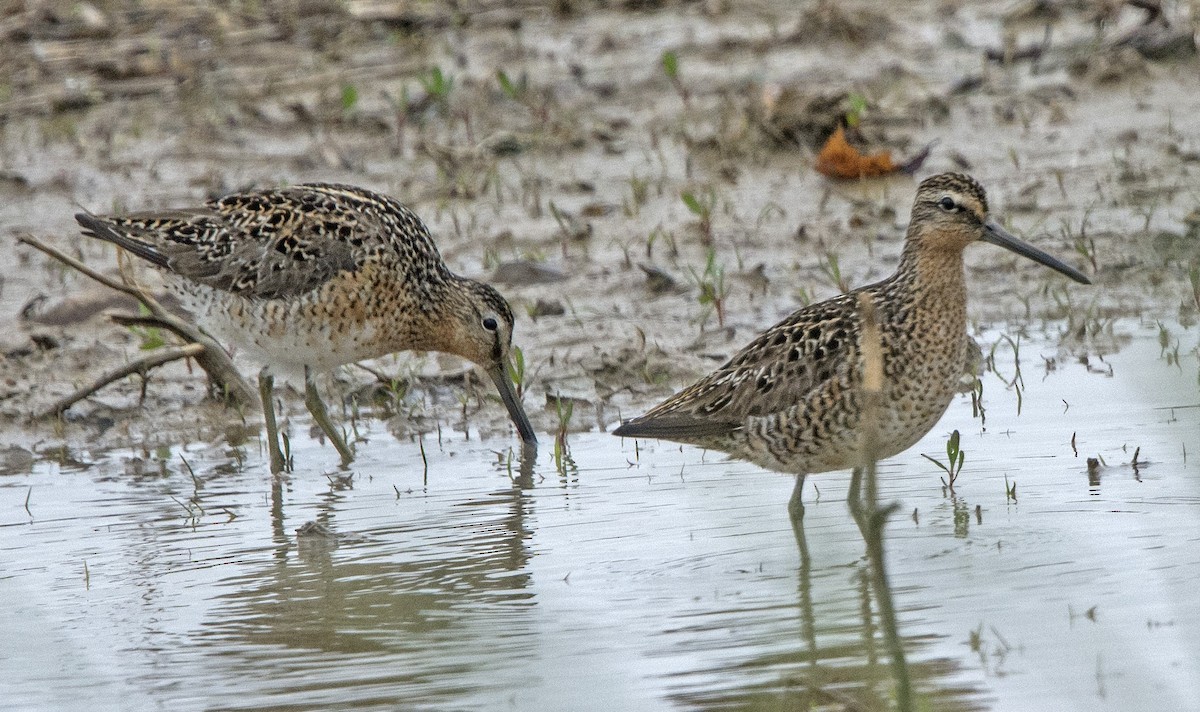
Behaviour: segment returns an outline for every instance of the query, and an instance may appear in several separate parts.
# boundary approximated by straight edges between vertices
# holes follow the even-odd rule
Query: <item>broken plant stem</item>
[[[219,344],[193,326],[166,309],[151,296],[136,286],[128,285],[96,272],[77,260],[29,235],[20,235],[17,240],[36,249],[92,279],[112,289],[135,298],[147,308],[156,325],[166,328],[184,339],[202,347],[197,353],[191,354],[212,380],[216,390],[223,394],[228,403],[240,407],[245,407],[259,402],[256,392],[240,374],[229,356]],[[127,323],[134,323],[132,317],[122,316],[117,320],[126,319]]]
[[[197,342],[176,347],[165,347],[157,349],[138,359],[128,363],[101,376],[91,383],[57,402],[37,415],[37,419],[59,416],[73,405],[110,384],[135,373],[145,376],[150,369],[180,359],[198,357],[206,348]]]

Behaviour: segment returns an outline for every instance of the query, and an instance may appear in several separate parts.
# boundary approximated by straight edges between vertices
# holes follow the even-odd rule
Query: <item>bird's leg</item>
[[[848,490],[847,502],[852,511],[860,509],[861,501],[860,493],[862,476],[863,474],[861,467],[853,468]]]
[[[276,416],[273,405],[273,391],[274,379],[265,366],[259,373],[259,390],[267,436],[271,473],[278,474],[286,468],[286,462],[281,450]]]
[[[867,513],[864,510],[860,491],[863,474],[863,470],[860,466],[852,469],[852,474],[848,490],[847,503],[852,515],[856,522],[861,532],[865,534],[866,530],[866,517]]]
[[[810,656],[810,661],[815,670],[818,661],[815,620],[813,608],[811,577],[811,561],[803,524],[804,508],[800,500],[803,479],[802,475],[798,477],[789,506],[790,519],[800,557],[799,580],[799,601],[802,639],[807,643]]]
[[[340,431],[333,425],[325,406],[317,390],[313,374],[310,368],[305,366],[305,403],[317,423],[329,438],[341,456],[343,466],[349,465],[354,459],[353,452],[346,442]]]
[[[802,492],[805,475],[795,475],[795,483],[788,505],[788,511],[794,525],[803,520],[805,509],[802,500]]]

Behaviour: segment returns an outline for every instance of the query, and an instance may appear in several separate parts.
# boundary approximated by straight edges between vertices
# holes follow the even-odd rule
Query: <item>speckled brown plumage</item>
[[[224,196],[197,208],[116,216],[76,215],[88,235],[111,241],[163,269],[169,286],[202,326],[220,339],[240,345],[246,356],[284,374],[310,373],[403,350],[440,351],[459,355],[484,367],[495,382],[525,442],[535,439],[506,374],[514,319],[510,306],[493,287],[455,275],[446,267],[425,225],[414,213],[392,198],[361,188],[331,184],[306,184]]]
[[[711,374],[613,432],[618,436],[661,438],[719,450],[775,470],[805,475],[860,465],[859,427],[862,410],[859,294],[869,295],[875,307],[883,350],[885,380],[879,431],[880,457],[890,457],[910,447],[937,423],[955,394],[967,355],[966,308],[963,249],[974,240],[991,241],[1049,266],[1084,284],[1086,276],[1007,234],[988,216],[985,192],[972,177],[954,173],[932,176],[919,186],[900,263],[895,273],[885,280],[799,310],[752,341]]]

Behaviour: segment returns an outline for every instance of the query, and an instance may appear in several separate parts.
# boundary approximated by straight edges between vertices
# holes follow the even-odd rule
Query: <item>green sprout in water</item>
[[[845,114],[845,118],[847,126],[852,127],[858,126],[867,108],[867,99],[862,95],[856,93],[851,95],[847,98],[848,108]]]
[[[1025,386],[1021,369],[1020,348],[1020,334],[1015,340],[1006,334],[1002,334],[1001,339],[993,345],[986,359],[986,368],[994,373],[1006,386],[1014,390],[1016,397],[1016,413],[1020,416],[1023,405],[1023,391]],[[1004,378],[996,367],[996,352],[1004,340],[1008,342],[1013,351],[1014,359],[1014,374],[1011,380]]]
[[[716,195],[710,186],[699,197],[691,191],[685,191],[681,193],[681,199],[685,205],[698,219],[698,227],[701,234],[701,242],[705,245],[711,245],[713,241],[712,222],[712,216],[716,201]]]
[[[976,629],[969,631],[968,645],[973,652],[981,652],[983,643],[982,632],[983,623],[980,623]]]
[[[497,70],[496,75],[497,81],[504,94],[514,101],[520,101],[526,87],[524,80],[520,85],[513,83],[505,71],[501,70]]]
[[[668,245],[671,249],[671,256],[674,257],[678,255],[677,245],[675,242],[673,233],[667,232],[660,224],[648,233],[646,240],[646,255],[647,259],[652,259],[654,246],[660,237],[667,240]]]
[[[682,83],[679,72],[679,61],[678,56],[673,50],[668,50],[663,52],[661,59],[661,64],[665,74],[672,85],[686,106],[689,102],[689,93]]]
[[[983,401],[983,381],[977,376],[974,380],[971,391],[972,409],[972,417],[978,417],[981,421],[981,425],[986,425],[986,410]]]
[[[834,252],[828,250],[824,252],[823,260],[819,266],[821,270],[840,291],[844,294],[850,292],[850,287],[845,277],[840,270],[839,260],[838,255]]]
[[[678,80],[678,58],[676,53],[671,50],[667,50],[662,53],[661,62],[665,73],[668,78],[674,82]]]
[[[294,468],[294,460],[290,445],[290,438],[286,432],[280,432],[283,460],[284,458],[284,472],[292,472]]]
[[[341,90],[341,104],[344,112],[349,112],[354,108],[358,101],[359,97],[358,91],[355,85],[351,84],[344,84]]]
[[[516,392],[518,399],[523,396],[526,372],[526,364],[523,351],[519,346],[513,346],[511,351],[512,355],[511,361],[508,367],[508,374],[515,387]]]
[[[454,84],[454,78],[444,74],[440,67],[435,66],[426,74],[417,79],[428,96],[446,110],[449,101],[449,96]]]
[[[515,80],[502,69],[497,69],[496,74],[496,80],[503,94],[513,101],[524,106],[539,123],[544,125],[548,120],[552,106],[547,96],[530,88],[529,74],[523,71]]]
[[[140,339],[139,349],[143,351],[148,351],[157,349],[163,347],[166,343],[160,328],[156,327],[146,327],[131,325],[126,328]],[[152,312],[143,304],[139,304],[139,314],[142,316],[149,316]]]
[[[701,305],[712,308],[716,311],[719,327],[723,329],[725,321],[724,305],[725,299],[728,295],[728,289],[725,283],[725,270],[723,266],[716,263],[715,249],[709,248],[705,267],[703,272],[698,274],[695,269],[689,266],[690,276],[700,289],[700,293],[698,299]],[[707,320],[707,312],[704,319]]]
[[[944,471],[949,479],[941,478],[944,487],[953,493],[955,483],[965,460],[965,451],[960,450],[960,434],[958,430],[954,430],[947,441],[946,448],[948,463],[944,464],[940,461],[926,454],[921,455]]]
[[[641,178],[633,173],[628,180],[631,196],[629,200],[623,201],[624,208],[624,212],[627,217],[637,217],[641,208],[649,201],[649,192],[650,180]]]
[[[562,475],[566,475],[568,465],[571,464],[569,447],[567,439],[569,423],[573,414],[574,400],[557,396],[555,402],[558,418],[558,428],[556,432],[554,443],[554,459],[556,470]]]
[[[1192,295],[1197,309],[1200,309],[1200,263],[1192,265],[1189,270],[1189,278],[1192,289]]]

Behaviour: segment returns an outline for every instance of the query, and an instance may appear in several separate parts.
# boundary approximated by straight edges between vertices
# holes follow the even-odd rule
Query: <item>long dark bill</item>
[[[984,222],[983,240],[990,243],[1004,248],[1049,267],[1082,284],[1091,284],[1090,280],[1081,272],[1065,264],[1056,258],[1017,238],[1002,227],[993,218],[989,218]]]
[[[525,446],[536,448],[537,441],[535,433],[531,424],[516,393],[514,385],[507,372],[507,365],[502,362],[487,367],[488,374],[494,382],[501,398]]]

